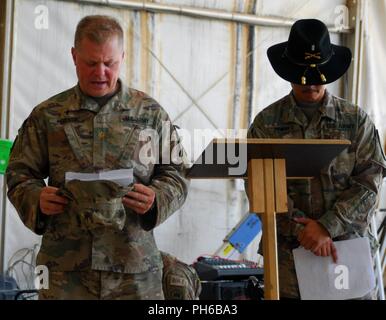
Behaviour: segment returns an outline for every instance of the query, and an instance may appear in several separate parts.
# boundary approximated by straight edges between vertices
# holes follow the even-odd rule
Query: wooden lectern
[[[264,269],[264,294],[266,300],[279,300],[279,294],[276,227],[276,213],[287,213],[287,194],[286,179],[310,178],[320,174],[320,170],[327,165],[341,152],[350,145],[350,141],[344,140],[296,139],[214,139],[204,151],[188,172],[188,177],[192,179],[199,179],[216,178],[221,179],[244,178],[248,179],[248,191],[250,206],[250,211],[260,215],[263,225],[262,239],[263,243]]]

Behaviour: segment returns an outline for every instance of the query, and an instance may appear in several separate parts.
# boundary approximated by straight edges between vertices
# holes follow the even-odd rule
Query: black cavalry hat
[[[328,29],[324,23],[315,19],[303,19],[295,22],[291,29],[288,41],[271,46],[267,51],[268,58],[273,68],[278,75],[284,79],[292,83],[304,85],[319,85],[331,83],[338,79],[346,72],[350,65],[352,56],[349,48],[342,46],[331,44]]]

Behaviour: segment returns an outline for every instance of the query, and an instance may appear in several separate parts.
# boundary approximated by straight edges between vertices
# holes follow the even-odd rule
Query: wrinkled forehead
[[[123,53],[123,47],[120,42],[117,36],[113,36],[100,43],[98,43],[87,38],[83,38],[79,44],[78,48],[76,49],[79,54],[83,57],[92,58],[96,58],[100,59],[101,57],[111,59],[115,59],[120,57]]]

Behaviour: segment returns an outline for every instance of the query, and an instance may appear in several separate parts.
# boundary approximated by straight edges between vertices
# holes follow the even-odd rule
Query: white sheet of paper
[[[66,172],[65,176],[65,180],[68,181],[77,179],[83,181],[92,181],[105,180],[112,181],[123,186],[127,186],[134,182],[133,169],[116,169],[118,170],[113,170],[96,173],[86,173],[70,172]]]
[[[337,250],[338,260],[336,264],[332,261],[332,257],[319,257],[301,247],[294,249],[293,251],[295,266],[301,298],[303,300],[338,300],[353,299],[362,297],[371,291],[375,286],[375,278],[369,241],[367,237],[334,242],[335,246]]]

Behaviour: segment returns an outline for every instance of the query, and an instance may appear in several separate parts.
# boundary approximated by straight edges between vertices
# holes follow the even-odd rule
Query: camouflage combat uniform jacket
[[[297,281],[293,263],[292,250],[299,245],[296,239],[298,231],[303,227],[293,221],[293,217],[306,217],[316,220],[326,228],[334,240],[342,240],[365,236],[369,237],[373,250],[377,245],[373,237],[370,233],[368,226],[376,208],[377,196],[386,169],[386,161],[375,126],[365,112],[345,100],[333,96],[327,92],[321,106],[309,123],[303,111],[297,106],[292,93],[284,97],[266,108],[257,115],[248,132],[248,138],[341,139],[350,140],[352,144],[335,158],[329,165],[322,169],[319,176],[312,179],[292,180],[287,180],[288,203],[289,213],[277,215],[279,272],[280,290],[281,296],[292,297],[298,297]]]
[[[178,139],[169,139],[172,134],[176,137],[176,132],[166,113],[158,103],[144,93],[125,87],[120,80],[121,88],[102,108],[93,100],[83,95],[77,86],[55,96],[37,106],[23,124],[15,141],[7,171],[8,195],[25,225],[35,233],[43,235],[42,243],[36,264],[46,265],[53,271],[77,271],[100,270],[127,273],[137,273],[162,270],[162,260],[154,239],[152,229],[163,222],[184,203],[187,195],[188,181],[185,177],[184,164],[170,164],[167,159],[172,151],[184,154]],[[44,178],[49,177],[48,185],[63,189],[66,172],[93,172],[134,167],[134,175],[138,182],[147,185],[156,192],[156,207],[144,215],[139,215],[127,208],[125,222],[122,230],[110,227],[84,230],[74,218],[74,212],[48,216],[41,214],[39,207],[39,197],[41,190],[45,185]],[[160,142],[159,157],[151,163],[143,164],[139,161],[140,150],[149,140],[140,138],[140,132],[144,129],[153,129],[170,144]]]

